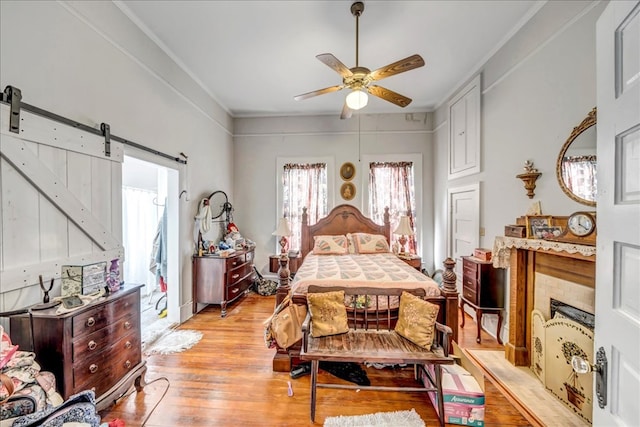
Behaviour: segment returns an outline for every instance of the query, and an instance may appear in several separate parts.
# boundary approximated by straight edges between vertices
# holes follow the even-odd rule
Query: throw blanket
[[[424,288],[427,297],[441,296],[441,292],[437,283],[390,253],[365,254],[327,255],[316,255],[309,253],[299,268],[292,283],[292,294],[306,294],[309,285],[332,286],[364,286],[386,288],[400,287],[405,289]]]

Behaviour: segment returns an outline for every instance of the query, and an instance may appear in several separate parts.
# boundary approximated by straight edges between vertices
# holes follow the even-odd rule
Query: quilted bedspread
[[[427,297],[441,296],[440,290],[437,283],[427,276],[407,264],[391,253],[331,255],[316,255],[309,253],[299,268],[292,283],[293,294],[306,294],[309,285],[330,286],[363,286],[387,288],[392,287],[399,287],[407,289],[424,288]]]

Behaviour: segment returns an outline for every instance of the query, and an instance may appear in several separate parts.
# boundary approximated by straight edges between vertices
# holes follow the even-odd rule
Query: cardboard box
[[[456,360],[456,365],[443,365],[443,377],[442,375],[445,418],[446,423],[477,427],[484,427],[485,395],[484,396],[485,387],[483,374],[462,352],[454,341],[453,346],[453,356]],[[437,397],[435,392],[427,392],[434,407],[438,413]],[[424,377],[426,374],[423,370],[422,374],[423,382],[429,383]],[[433,376],[433,367],[429,367]]]
[[[482,248],[476,248],[474,251],[474,257],[479,259],[483,261],[491,261],[492,257],[492,252],[490,249]]]
[[[106,285],[106,276],[107,262],[100,262],[93,264],[76,266],[68,265],[62,266],[61,277],[62,281],[61,290],[61,297],[77,295],[84,295],[93,293]]]

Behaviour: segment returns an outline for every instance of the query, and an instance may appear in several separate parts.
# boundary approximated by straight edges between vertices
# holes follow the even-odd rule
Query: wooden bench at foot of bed
[[[457,341],[458,335],[458,314],[459,300],[456,285],[456,275],[454,271],[455,263],[451,258],[447,258],[443,263],[444,267],[443,278],[441,289],[441,296],[436,299],[431,299],[427,298],[427,300],[440,306],[440,311],[438,317],[438,321],[449,327],[452,331],[448,341]],[[300,342],[288,349],[284,349],[276,346],[276,353],[273,359],[272,369],[276,372],[289,372],[292,366],[296,364],[300,359],[300,355],[301,343]],[[290,293],[290,276],[287,264],[286,254],[280,260],[279,278],[280,282],[276,296],[276,306]],[[294,295],[293,302],[299,304],[306,304],[306,297],[301,295]]]
[[[320,293],[340,290],[352,296],[352,305],[346,309],[348,331],[337,335],[313,337],[311,332],[311,313],[308,313],[302,327],[303,336],[300,357],[303,361],[311,361],[310,417],[314,423],[318,388],[334,388],[360,390],[421,392],[436,392],[440,425],[444,426],[444,409],[442,385],[442,364],[454,364],[454,359],[449,356],[449,337],[452,331],[448,326],[435,323],[433,332],[434,340],[429,350],[414,343],[395,331],[396,322],[399,322],[400,307],[391,308],[391,297],[400,298],[404,291],[422,297],[426,294],[423,289],[347,287],[348,288],[309,286],[309,294]],[[405,364],[414,366],[415,386],[350,385],[318,382],[319,361],[365,363],[372,363],[388,365]],[[357,301],[370,301],[382,304],[387,309],[375,311],[369,308],[357,308]]]

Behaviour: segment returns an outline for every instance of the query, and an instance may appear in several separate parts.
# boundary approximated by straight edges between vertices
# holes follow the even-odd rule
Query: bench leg
[[[315,420],[316,396],[316,390],[319,361],[317,360],[311,360],[311,382],[310,413],[310,417],[312,422],[316,421]]]
[[[442,365],[436,363],[435,368],[435,375],[437,392],[438,411],[440,426],[443,427],[445,426],[444,400],[442,385]]]

